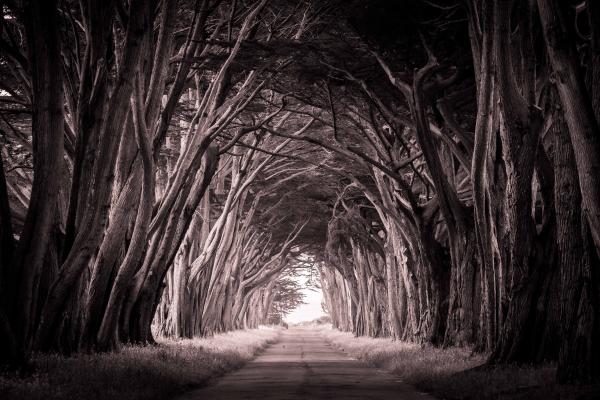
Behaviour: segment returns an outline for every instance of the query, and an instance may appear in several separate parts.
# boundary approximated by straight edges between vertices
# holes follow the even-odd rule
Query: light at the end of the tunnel
[[[310,290],[306,288],[302,290],[305,295],[304,300],[306,304],[302,304],[286,317],[285,320],[289,323],[297,323],[305,321],[311,321],[324,315],[321,304],[322,300],[322,293],[321,289]]]

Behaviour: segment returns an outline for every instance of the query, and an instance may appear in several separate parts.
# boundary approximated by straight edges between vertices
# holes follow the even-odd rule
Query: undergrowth
[[[558,385],[555,380],[555,365],[549,364],[538,366],[521,366],[513,365],[498,367],[484,367],[486,356],[474,353],[469,348],[439,348],[381,338],[355,337],[350,333],[329,329],[320,329],[321,334],[335,347],[373,366],[387,370],[398,376],[405,382],[440,399],[461,400],[600,400],[600,388],[596,386],[582,386]]]
[[[36,355],[33,360],[33,373],[22,378],[10,373],[0,374],[0,400],[51,400],[74,399],[97,400],[118,399],[141,400],[168,399],[206,384],[210,379],[240,367],[258,351],[277,338],[278,330],[269,328],[253,330],[237,331],[218,335],[208,338],[173,341],[165,339],[159,340],[158,346],[130,346],[123,348],[120,352],[101,354],[82,354],[72,357],[66,357],[55,355]]]

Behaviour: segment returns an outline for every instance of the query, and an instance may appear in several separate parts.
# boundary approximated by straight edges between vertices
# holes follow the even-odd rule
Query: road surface
[[[222,378],[211,386],[185,394],[178,400],[240,400],[244,399],[277,400],[323,399],[332,400],[354,399],[391,400],[434,400],[429,396],[418,392],[389,373],[369,366],[335,349],[313,330],[300,328],[283,331],[278,342],[270,346],[256,358],[241,369]]]

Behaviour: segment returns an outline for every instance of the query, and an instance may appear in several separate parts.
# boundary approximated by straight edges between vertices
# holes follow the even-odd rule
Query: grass
[[[585,400],[600,399],[600,387],[558,385],[555,381],[555,366],[551,364],[540,366],[509,366],[489,368],[479,368],[485,361],[485,355],[475,354],[468,348],[447,348],[423,347],[417,344],[403,342],[382,338],[355,337],[350,333],[329,329],[321,329],[321,333],[332,345],[373,366],[387,370],[397,375],[405,382],[440,399],[457,400]]]
[[[8,374],[0,374],[0,400],[43,400],[82,399],[91,400],[120,399],[141,400],[168,399],[206,384],[211,379],[241,366],[269,343],[275,341],[279,331],[271,328],[262,328],[253,330],[237,331],[219,335],[209,338],[173,341],[164,339],[159,341],[159,345],[151,347],[130,346],[117,353],[97,354],[83,354],[68,358],[56,355],[39,355],[34,358],[34,373],[26,377],[19,377]]]

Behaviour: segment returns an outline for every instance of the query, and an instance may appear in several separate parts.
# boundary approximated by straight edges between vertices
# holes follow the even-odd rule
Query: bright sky
[[[302,305],[297,308],[284,319],[289,323],[296,323],[304,321],[311,321],[325,314],[321,308],[322,294],[321,289],[313,290],[307,289],[303,289],[303,293],[305,294],[305,301],[307,304]]]
[[[321,305],[323,297],[321,289],[316,289],[312,283],[311,285],[311,270],[307,270],[293,278],[297,282],[303,287],[302,292],[304,295],[304,302],[307,304],[302,304],[289,314],[285,319],[286,322],[291,323],[297,323],[307,321],[311,321],[325,315]],[[307,264],[311,262],[311,258],[305,254],[301,254],[299,258],[307,263]],[[314,269],[312,272],[314,275]],[[309,285],[311,289],[308,288]]]

